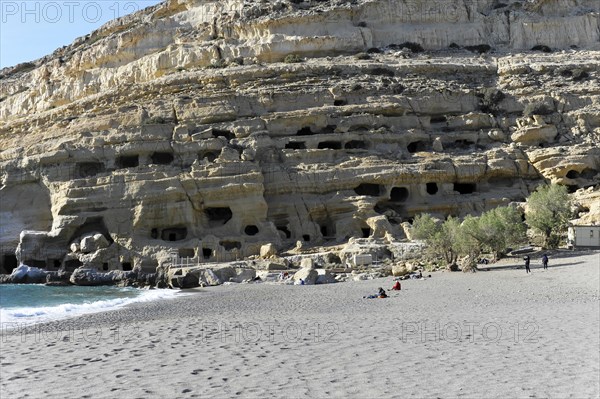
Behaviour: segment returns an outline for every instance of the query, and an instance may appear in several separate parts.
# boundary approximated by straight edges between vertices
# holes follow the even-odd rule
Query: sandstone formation
[[[195,262],[233,261],[260,254],[264,244],[266,257],[295,248],[300,254],[305,246],[343,244],[352,237],[391,241],[405,239],[404,228],[418,212],[459,216],[522,200],[540,183],[550,181],[586,191],[586,202],[600,202],[600,4],[595,0],[436,0],[333,0],[327,1],[171,0],[113,22],[42,59],[0,70],[0,271],[9,272],[21,262],[49,270],[85,268],[154,272],[158,266],[191,258]],[[179,283],[187,286],[237,277],[214,274]],[[581,217],[595,207],[581,205]],[[587,222],[600,221],[598,213]]]

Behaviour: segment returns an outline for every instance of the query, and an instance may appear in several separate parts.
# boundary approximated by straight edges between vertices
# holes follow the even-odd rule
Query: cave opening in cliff
[[[431,195],[435,195],[438,191],[438,187],[437,183],[433,182],[428,182],[430,183],[426,183],[426,189],[427,193]]]
[[[444,123],[448,120],[447,119],[446,117],[442,115],[437,115],[439,116],[432,116],[430,119],[430,123]]]
[[[105,261],[102,265],[102,270],[104,271],[108,271],[109,267],[109,264],[106,262]]]
[[[41,269],[45,269],[47,264],[46,261],[37,259],[27,259],[23,261],[23,264],[31,267],[35,267]]]
[[[202,254],[204,259],[207,260],[212,256],[212,252],[213,252],[211,248],[202,248]]]
[[[139,269],[144,273],[155,273],[158,266],[158,261],[154,259],[150,258],[141,258],[139,264]]]
[[[306,234],[305,234],[302,236],[304,241],[307,242],[311,241],[310,240],[310,235]]]
[[[348,141],[344,146],[345,149],[367,149],[367,144],[362,140],[350,140],[352,141]]]
[[[169,152],[154,152],[151,156],[151,160],[152,164],[165,165],[171,164],[173,162],[174,158],[173,154]]]
[[[218,158],[219,154],[219,152],[213,151],[206,151],[199,154],[198,157],[199,160],[203,160],[206,159],[207,161],[212,163],[213,162]]]
[[[476,190],[476,184],[472,183],[454,183],[453,190],[461,194],[461,195],[474,193]]]
[[[566,177],[570,179],[574,179],[579,178],[580,175],[579,172],[578,172],[574,170],[569,170],[566,175]]]
[[[568,194],[569,193],[575,193],[578,189],[579,188],[578,185],[566,185]]]
[[[47,262],[47,269],[50,270],[59,270],[61,266],[61,260],[57,259],[49,259]]]
[[[376,204],[374,208],[375,212],[386,217],[390,223],[395,225],[400,224],[402,220],[402,216],[405,212],[404,206],[393,203],[383,201]]]
[[[335,228],[333,224],[329,221],[326,222],[321,224],[320,225],[320,230],[322,237],[327,241],[331,241],[329,240],[335,239]]]
[[[139,155],[121,155],[116,158],[115,163],[116,167],[120,169],[126,168],[130,168],[139,166]]]
[[[286,150],[287,149],[295,149],[297,150],[302,149],[306,149],[306,145],[305,142],[290,142],[285,145]]]
[[[323,134],[330,134],[335,133],[335,129],[337,128],[337,125],[328,125],[321,129],[320,133]]]
[[[338,141],[322,141],[324,142],[319,142],[317,148],[320,149],[325,149],[338,150],[342,148],[342,143]]]
[[[569,170],[566,175],[567,178],[572,179],[582,178],[585,179],[593,179],[598,172],[597,170],[589,168],[587,168],[580,172],[579,172],[575,170]]]
[[[238,241],[229,241],[223,240],[225,241],[220,241],[219,244],[220,245],[227,251],[230,251],[235,249],[240,250],[242,246],[240,242]]]
[[[585,168],[580,174],[580,177],[584,179],[590,180],[594,178],[598,174],[598,170],[589,168]]]
[[[223,137],[227,140],[229,141],[236,138],[235,134],[228,130],[214,129],[212,131],[213,137],[217,138],[219,137]]]
[[[66,271],[71,271],[71,272],[78,268],[82,266],[82,262],[80,260],[76,259],[71,259],[64,262],[64,267]]]
[[[423,141],[413,141],[415,142],[411,142],[407,145],[407,149],[409,153],[414,153],[424,151],[428,150],[427,149],[427,142]]]
[[[372,232],[371,228],[367,227],[363,227],[362,229],[361,227],[362,237],[363,238],[369,238],[371,236]]]
[[[311,128],[309,127],[304,127],[297,131],[296,135],[299,136],[305,136],[314,135],[318,133],[313,132]]]
[[[105,164],[98,162],[82,162],[76,164],[77,178],[87,178],[96,176],[96,175],[105,171]]]
[[[72,242],[83,237],[83,236],[88,235],[99,233],[103,235],[110,245],[114,242],[104,222],[103,217],[89,217],[75,232],[70,238],[68,242]]]
[[[187,228],[185,227],[174,227],[172,228],[167,228],[162,230],[161,235],[161,239],[164,241],[179,241],[184,240],[187,236]]]
[[[205,209],[205,214],[209,221],[209,226],[214,227],[224,225],[232,218],[232,210],[228,207],[210,207]]]
[[[334,106],[344,106],[348,104],[346,100],[341,99],[337,99],[335,100],[334,101]]]
[[[457,149],[468,149],[475,144],[475,142],[470,140],[464,139],[458,139],[460,140],[455,140],[453,145],[451,146],[446,146],[449,148],[451,147]]]
[[[581,206],[578,213],[583,214],[588,213],[590,212],[590,208],[586,206]]]
[[[404,202],[408,199],[409,195],[409,192],[407,188],[403,187],[393,187],[391,191],[390,198],[391,201],[396,202]]]
[[[279,231],[284,233],[286,239],[287,237],[287,239],[291,238],[291,232],[288,228],[287,226],[276,226],[276,229]]]
[[[15,254],[8,253],[3,255],[2,268],[0,271],[5,274],[11,274],[14,269],[18,267],[18,262],[17,258]]]
[[[132,263],[130,262],[122,262],[121,266],[123,271],[132,271]]]
[[[367,183],[362,183],[354,189],[354,190],[357,195],[372,196],[380,196],[384,190],[383,186],[377,184]]]
[[[157,228],[153,228],[151,229],[151,233],[150,235],[152,239],[157,239],[158,237],[158,230]]]
[[[178,251],[179,257],[184,258],[193,258],[195,255],[195,250],[192,248],[179,248]]]
[[[244,230],[244,231],[246,235],[253,236],[259,233],[259,230],[257,226],[255,225],[247,225]]]

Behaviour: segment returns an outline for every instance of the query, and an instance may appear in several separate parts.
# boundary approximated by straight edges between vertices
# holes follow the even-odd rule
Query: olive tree
[[[526,240],[526,227],[522,220],[522,213],[514,207],[506,207],[500,207],[489,210],[476,218],[472,217],[465,219],[465,233],[471,236],[479,245],[481,251],[488,251],[493,253],[495,261],[505,253],[506,249],[514,245],[520,244]]]
[[[554,248],[558,247],[561,238],[564,234],[568,226],[568,221],[572,217],[571,202],[566,187],[554,184],[540,186],[530,196],[527,200],[525,215],[527,225],[531,228],[533,232],[541,235],[543,242],[543,246],[547,248]]]
[[[448,265],[454,264],[461,253],[460,239],[461,235],[461,224],[457,218],[449,217],[445,222],[437,222],[430,214],[423,214],[415,217],[412,228],[412,232],[413,238],[424,240],[426,242],[430,255],[437,258],[443,258]]]

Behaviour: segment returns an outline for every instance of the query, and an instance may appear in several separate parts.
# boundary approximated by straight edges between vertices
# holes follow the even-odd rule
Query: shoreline
[[[597,377],[600,367],[600,357],[594,349],[600,346],[600,251],[588,251],[563,257],[551,257],[549,271],[542,271],[536,263],[529,276],[513,262],[489,273],[433,272],[431,279],[402,281],[402,291],[389,291],[393,278],[307,286],[264,284],[229,285],[187,290],[172,300],[133,304],[114,311],[76,317],[67,323],[40,324],[39,332],[15,332],[2,335],[0,394],[10,397],[40,396],[65,397],[166,397],[364,397],[368,396],[439,397],[596,397],[600,392]],[[363,295],[374,293],[381,285],[391,297],[384,299],[362,299]]]
[[[89,315],[114,311],[138,303],[145,303],[153,301],[166,301],[176,297],[180,293],[172,290],[135,288],[131,287],[118,287],[110,286],[106,288],[116,290],[138,291],[135,296],[115,297],[98,295],[92,299],[87,299],[82,302],[69,302],[59,303],[42,306],[32,306],[4,307],[0,308],[1,317],[0,322],[3,332],[14,329],[33,328],[41,324],[59,323]],[[56,288],[68,290],[72,287],[49,287],[48,289]],[[33,285],[44,286],[44,284],[27,284],[27,286]],[[80,289],[83,287],[71,286],[75,289]]]

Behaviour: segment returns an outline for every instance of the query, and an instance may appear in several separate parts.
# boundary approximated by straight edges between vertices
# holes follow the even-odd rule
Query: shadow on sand
[[[516,262],[513,264],[499,266],[487,265],[478,265],[478,271],[497,271],[515,269],[525,269],[524,263],[518,263]],[[565,266],[574,266],[578,265],[586,263],[582,261],[578,262],[564,263],[557,263],[551,264],[551,258],[549,264],[548,269]],[[539,263],[541,264],[533,264],[533,258],[530,267],[531,270],[538,269],[542,269],[541,260]]]

